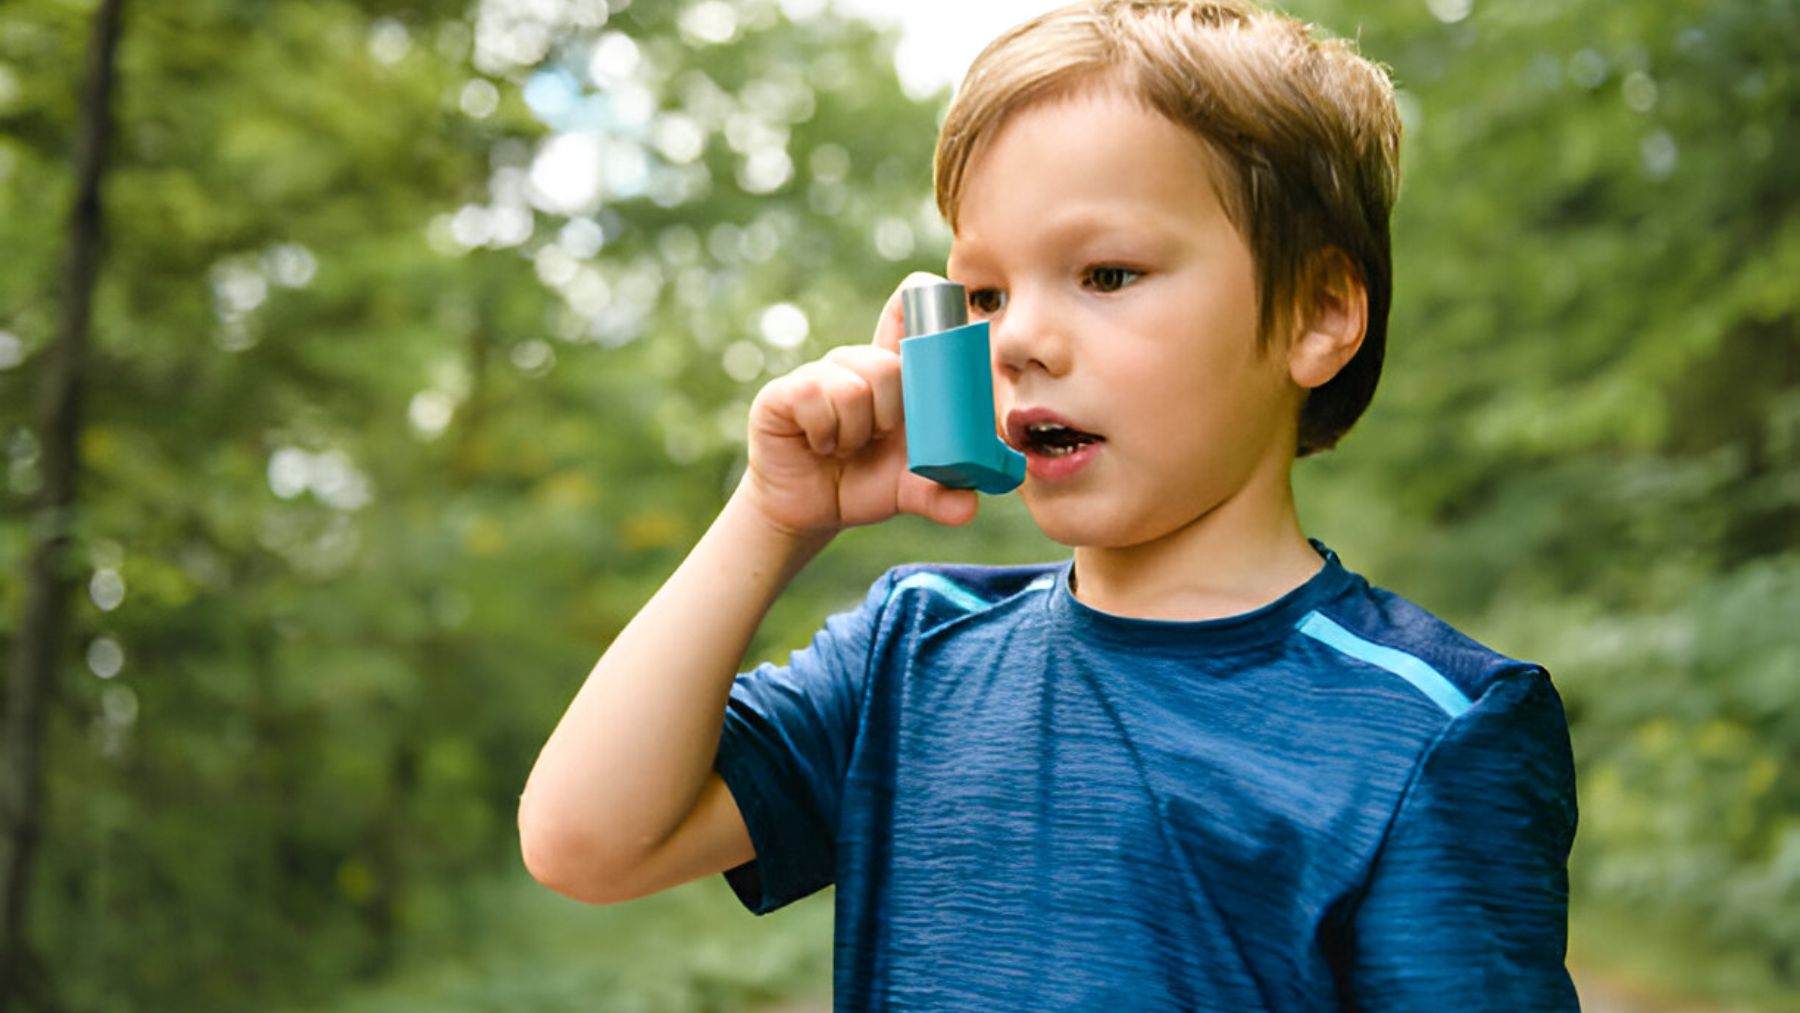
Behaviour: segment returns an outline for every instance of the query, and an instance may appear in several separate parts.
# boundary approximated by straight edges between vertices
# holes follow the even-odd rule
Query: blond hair
[[[1203,139],[1225,165],[1220,201],[1249,246],[1257,269],[1262,343],[1294,325],[1329,272],[1350,269],[1368,294],[1368,321],[1361,350],[1332,380],[1310,393],[1299,423],[1299,455],[1332,447],[1368,406],[1380,374],[1392,284],[1388,219],[1398,186],[1399,119],[1387,73],[1340,40],[1315,40],[1304,22],[1235,0],[1088,0],[1047,13],[996,38],[976,59],[951,105],[936,148],[935,179],[938,208],[954,231],[970,162],[1012,116],[1028,106],[1111,87],[1120,90]]]

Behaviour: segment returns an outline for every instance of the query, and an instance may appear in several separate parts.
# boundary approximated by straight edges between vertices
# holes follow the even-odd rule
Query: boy
[[[1387,220],[1396,185],[1399,126],[1386,76],[1340,44],[1315,42],[1300,23],[1237,3],[1097,1],[1052,12],[997,39],[973,66],[941,132],[935,180],[954,237],[948,270],[992,333],[998,432],[1029,459],[1022,494],[1036,524],[1073,550],[1073,562],[1026,568],[899,567],[783,666],[731,675],[768,603],[838,530],[908,512],[959,525],[975,515],[975,493],[939,487],[906,471],[898,365],[898,298],[889,300],[871,345],[839,349],[764,388],[751,409],[748,472],[711,529],[601,659],[544,748],[521,802],[526,865],[545,884],[586,901],[620,901],[722,870],[745,904],[761,913],[836,883],[836,1003],[846,1009],[1562,1009],[1576,1005],[1565,969],[1566,861],[1576,819],[1566,723],[1546,673],[1480,647],[1413,605],[1368,585],[1300,531],[1288,477],[1294,457],[1331,447],[1367,405],[1379,371],[1390,288]]]

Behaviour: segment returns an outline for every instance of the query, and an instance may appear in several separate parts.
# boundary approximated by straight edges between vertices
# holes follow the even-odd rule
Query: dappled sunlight
[[[94,639],[89,645],[86,654],[86,661],[90,672],[100,679],[107,680],[114,678],[120,673],[124,665],[124,654],[119,644],[110,637],[102,636]]]
[[[778,349],[790,349],[799,347],[808,337],[810,330],[808,318],[800,307],[791,303],[778,303],[763,310],[758,317],[758,328],[761,335],[768,344]]]
[[[104,252],[89,312],[72,458],[38,412],[64,335],[72,160],[88,4],[17,0],[0,13],[0,481],[0,640],[18,644],[35,546],[56,541],[51,586],[67,610],[44,730],[44,842],[33,879],[30,970],[52,1008],[468,1010],[523,1007],[752,1008],[829,980],[830,897],[767,920],[746,916],[717,877],[646,902],[590,909],[548,895],[520,870],[512,816],[536,748],[590,665],[707,526],[744,471],[748,407],[762,385],[839,345],[866,343],[885,296],[911,270],[942,272],[950,238],[931,197],[932,147],[947,90],[981,43],[1053,2],[902,4],[876,0],[480,0],[464,5],[135,4],[124,28],[104,190]],[[1394,68],[1406,139],[1389,362],[1372,411],[1339,451],[1302,464],[1296,477],[1308,525],[1357,567],[1553,674],[1574,729],[1580,798],[1573,959],[1616,1008],[1787,1008],[1800,984],[1793,913],[1800,904],[1800,769],[1793,764],[1800,602],[1800,263],[1791,4],[1514,6],[1487,0],[1298,5]],[[988,500],[967,529],[907,519],[846,533],[778,601],[746,661],[781,660],[892,564],[924,558],[1015,563],[1058,557],[1015,500]],[[43,491],[72,473],[74,504],[44,504]]]
[[[315,453],[291,446],[277,448],[270,456],[267,473],[270,490],[280,499],[293,499],[309,492],[323,503],[337,510],[349,512],[360,510],[370,502],[372,495],[369,480],[352,463],[346,452],[335,448]]]
[[[125,602],[126,584],[118,569],[111,567],[103,567],[94,571],[88,583],[88,595],[95,607],[103,612],[111,612]]]

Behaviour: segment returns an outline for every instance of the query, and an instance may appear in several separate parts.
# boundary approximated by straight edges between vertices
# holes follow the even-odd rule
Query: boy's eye
[[[1005,298],[1004,293],[997,289],[991,288],[969,290],[968,297],[968,303],[971,310],[976,313],[987,315],[998,313],[1005,306]]]
[[[1102,265],[1088,269],[1086,281],[1097,291],[1105,293],[1119,291],[1141,276],[1141,272],[1117,265]]]

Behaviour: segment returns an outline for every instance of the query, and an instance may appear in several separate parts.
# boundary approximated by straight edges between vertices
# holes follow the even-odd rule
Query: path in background
[[[1717,1005],[1683,998],[1661,995],[1640,985],[1585,968],[1572,969],[1583,1013],[1721,1013],[1723,1008]]]
[[[829,890],[761,919],[743,911],[719,876],[622,906],[592,907],[565,900],[534,884],[521,873],[506,875],[471,891],[467,899],[480,914],[466,951],[419,953],[388,977],[305,1010],[309,1013],[483,1013],[496,1009],[563,1010],[624,1009],[656,1011],[733,1008],[769,1013],[829,1013],[832,901]],[[1631,976],[1648,972],[1584,962],[1572,970],[1585,1013],[1760,1013],[1799,1008],[1780,999],[1725,1004],[1676,995]]]
[[[1657,996],[1632,985],[1583,970],[1575,973],[1583,1013],[1719,1013],[1720,1007]],[[765,1008],[760,1013],[832,1013],[832,1004],[825,1000],[799,1000],[781,1002]]]

